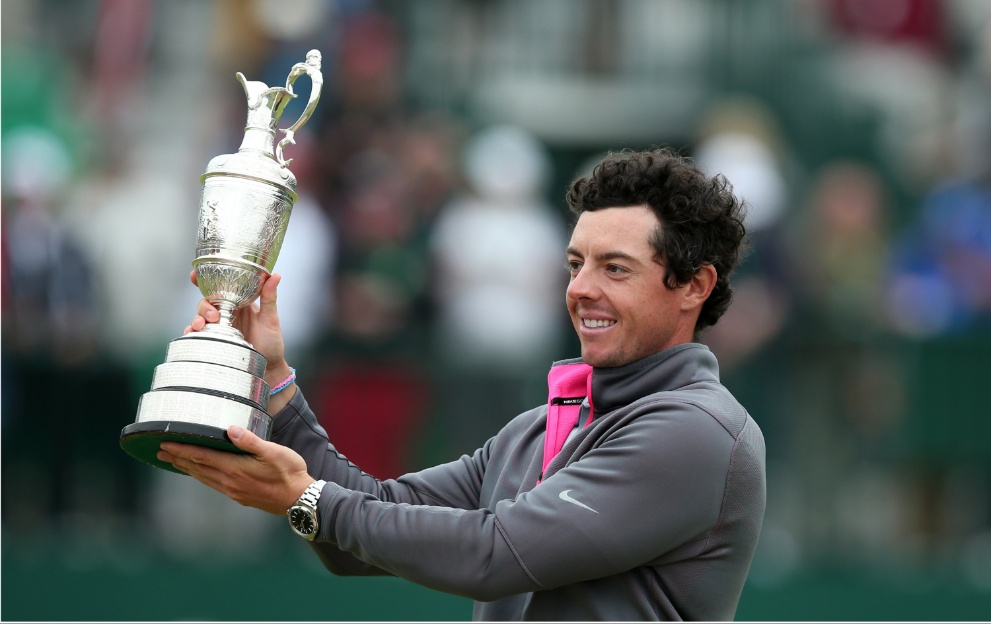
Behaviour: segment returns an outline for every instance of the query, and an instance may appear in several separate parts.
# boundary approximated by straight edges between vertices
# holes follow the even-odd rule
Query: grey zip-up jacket
[[[594,369],[576,360],[555,363],[551,370],[549,404],[520,414],[471,456],[384,482],[364,473],[336,451],[299,392],[276,417],[272,440],[297,450],[305,459],[311,476],[328,481],[319,500],[320,527],[314,548],[327,568],[335,574],[392,574],[431,588],[473,598],[475,620],[732,620],[757,543],[765,506],[764,441],[756,422],[719,382],[716,359],[704,345],[683,344],[622,367]],[[360,427],[361,414],[334,414],[333,418],[353,418]],[[578,418],[580,431],[566,438]]]

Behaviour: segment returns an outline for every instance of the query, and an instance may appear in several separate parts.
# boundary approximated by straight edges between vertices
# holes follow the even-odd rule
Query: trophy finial
[[[306,55],[306,63],[318,70],[322,69],[321,68],[322,62],[322,55],[317,49],[313,49],[308,51]]]

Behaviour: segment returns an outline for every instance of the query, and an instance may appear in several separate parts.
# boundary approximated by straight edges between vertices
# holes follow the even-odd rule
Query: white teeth
[[[606,327],[614,325],[617,322],[613,320],[589,319],[582,319],[582,322],[585,327],[591,328]]]

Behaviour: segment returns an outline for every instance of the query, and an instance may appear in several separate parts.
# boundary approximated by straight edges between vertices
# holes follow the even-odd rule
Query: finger
[[[191,331],[201,331],[205,327],[206,321],[202,316],[197,316],[192,319],[188,328]]]
[[[276,319],[278,318],[277,307],[277,288],[281,281],[281,274],[275,273],[266,279],[262,286],[260,293],[259,302],[260,306],[259,311],[262,316]]]
[[[174,461],[178,458],[166,451],[161,450],[156,453],[156,456],[160,461],[174,465]]]
[[[226,461],[229,461],[230,453],[196,445],[165,441],[160,444],[160,450],[169,454],[186,465],[190,465],[194,464],[215,467],[224,465]]]
[[[193,470],[195,463],[180,458],[166,451],[159,450],[156,454],[157,459],[162,462],[170,464],[177,470],[189,476],[194,476],[195,470]]]
[[[225,495],[230,496],[223,483],[224,475],[221,471],[202,464],[198,464],[184,460],[178,459],[172,465],[177,469],[205,485]]]
[[[216,307],[207,299],[204,298],[199,301],[197,308],[197,312],[198,316],[203,318],[205,322],[218,322],[220,319],[220,314]]]
[[[196,453],[197,446],[163,442],[161,447],[171,450],[161,450],[156,453],[156,457],[161,461],[171,464],[177,469],[214,489],[222,491],[224,477],[232,468],[226,464],[233,458],[227,457],[220,468],[214,467],[210,460],[211,456],[217,452],[207,451],[207,460],[203,461],[204,457]],[[221,456],[231,454],[225,453],[220,453]]]
[[[193,285],[198,286],[198,281],[197,274],[195,269],[193,269],[190,274],[190,281],[191,281]]]

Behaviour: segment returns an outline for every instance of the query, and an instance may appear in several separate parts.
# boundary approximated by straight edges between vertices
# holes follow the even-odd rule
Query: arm
[[[318,538],[390,573],[439,590],[487,601],[518,593],[549,589],[572,583],[616,574],[662,558],[669,551],[691,544],[700,549],[719,516],[733,438],[710,417],[686,405],[647,406],[574,463],[547,478],[533,490],[482,509],[470,510],[389,503],[368,494],[329,483],[320,499],[322,526]]]
[[[463,457],[458,461],[394,480],[381,481],[362,471],[336,450],[303,397],[302,391],[297,393],[287,406],[276,415],[272,441],[293,449],[305,459],[309,472],[317,477],[353,490],[366,492],[383,501],[417,505],[435,505],[459,508],[477,508],[486,451],[481,449],[471,458]],[[328,542],[313,542],[312,546],[326,568],[337,575],[381,575],[389,573],[373,565],[368,564]]]

